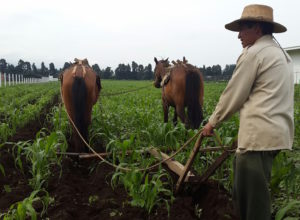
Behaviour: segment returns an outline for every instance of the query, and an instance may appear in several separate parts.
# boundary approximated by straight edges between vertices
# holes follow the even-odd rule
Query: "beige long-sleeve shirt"
[[[294,133],[294,91],[293,66],[290,58],[273,40],[271,35],[265,35],[257,40],[252,46],[244,49],[237,62],[235,70],[232,77],[220,98],[215,110],[209,120],[213,127],[217,126],[236,112],[240,112],[240,124],[238,136],[238,147],[237,152],[288,149],[292,148]]]

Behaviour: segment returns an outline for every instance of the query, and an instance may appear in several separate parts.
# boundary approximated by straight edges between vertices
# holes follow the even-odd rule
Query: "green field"
[[[184,126],[180,124],[174,127],[170,121],[167,125],[163,123],[163,114],[161,102],[161,91],[151,86],[138,91],[121,95],[111,96],[106,96],[107,93],[111,93],[130,90],[136,88],[142,88],[151,82],[129,81],[108,81],[102,80],[103,90],[101,95],[99,104],[94,108],[93,117],[93,124],[91,128],[92,137],[99,135],[100,139],[96,138],[105,146],[107,150],[114,150],[137,149],[145,147],[155,146],[162,149],[175,150],[179,147],[195,133],[195,131],[189,130],[185,130]],[[281,152],[275,162],[272,175],[271,189],[273,193],[274,204],[274,212],[283,207],[287,207],[286,210],[290,209],[293,216],[300,212],[295,212],[299,207],[299,203],[294,201],[299,201],[300,197],[300,107],[300,85],[295,86],[295,127],[294,152]],[[207,120],[214,109],[222,92],[227,83],[205,83],[204,112],[205,120]],[[230,145],[237,137],[239,121],[238,114],[235,114],[231,119],[223,123],[215,132],[221,137],[223,145]],[[222,182],[230,192],[232,183],[232,157],[224,164],[212,178],[214,178]],[[219,153],[213,153],[205,156],[197,157],[194,163],[194,167],[200,175]],[[176,156],[177,160],[184,164],[193,145],[191,144],[189,148]],[[132,159],[123,156],[121,159],[125,165],[134,164],[138,167],[143,165]],[[204,141],[204,145],[218,145],[214,138],[209,138]],[[143,163],[148,160],[142,159]],[[174,111],[170,111],[171,116]]]
[[[175,127],[171,122],[163,124],[163,114],[161,100],[161,90],[154,88],[151,81],[122,81],[102,80],[102,88],[99,100],[93,108],[92,123],[89,130],[90,144],[96,150],[104,149],[108,152],[112,152],[112,157],[108,158],[110,162],[122,167],[131,168],[132,172],[123,172],[118,168],[111,179],[111,186],[123,185],[132,199],[131,204],[144,208],[150,213],[154,205],[171,205],[173,198],[173,193],[170,186],[173,184],[166,170],[159,166],[156,173],[150,176],[147,172],[138,172],[138,168],[146,168],[157,161],[153,158],[138,151],[153,146],[170,154],[176,150],[195,134],[198,130],[186,130],[183,124],[179,123]],[[278,220],[282,213],[286,216],[295,217],[299,215],[300,199],[300,92],[300,86],[295,86],[295,131],[294,150],[290,152],[281,152],[275,160],[272,175],[271,189],[273,197],[273,214],[277,214]],[[46,183],[50,172],[47,160],[59,164],[61,158],[57,158],[53,153],[58,149],[58,143],[65,143],[64,135],[68,134],[70,130],[65,112],[60,107],[54,107],[46,118],[54,125],[49,135],[39,135],[33,145],[21,143],[17,147],[19,154],[24,151],[27,158],[33,161],[33,177],[31,182],[34,192],[40,190],[47,191]],[[205,83],[204,114],[205,120],[207,120],[217,104],[218,100],[227,83]],[[237,137],[239,122],[238,114],[235,114],[231,119],[225,122],[215,131],[220,138],[223,145],[229,146]],[[211,178],[220,181],[230,193],[231,192],[232,182],[232,156],[222,166]],[[202,154],[196,158],[193,167],[199,175],[208,167],[221,152]],[[175,159],[185,165],[194,142],[188,148],[176,155]],[[213,137],[203,140],[203,146],[220,146],[217,140]],[[41,90],[36,84],[28,87],[28,91]],[[58,82],[55,88],[56,94],[60,91]],[[44,87],[53,88],[53,84],[44,84]],[[128,150],[136,151],[129,155],[124,152]],[[6,105],[11,106],[11,102],[4,100]],[[169,119],[173,118],[173,110],[171,110]],[[1,94],[5,94],[5,89],[0,89]],[[41,161],[41,152],[46,154]],[[38,105],[39,101],[35,101],[33,105]],[[36,170],[43,170],[37,174]],[[161,181],[166,178],[170,181]],[[14,89],[9,89],[9,94]],[[22,95],[18,95],[20,99],[22,99]],[[16,161],[20,162],[16,156]],[[43,150],[46,146],[47,151]]]

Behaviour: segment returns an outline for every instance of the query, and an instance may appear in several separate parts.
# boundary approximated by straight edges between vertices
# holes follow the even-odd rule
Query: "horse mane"
[[[187,62],[189,61],[187,60],[184,56],[182,61],[178,59],[175,62],[173,59],[172,64],[173,64],[172,68],[177,67],[182,67],[188,72],[200,72],[201,74],[200,69],[193,65]]]
[[[171,66],[169,61],[168,58],[167,59],[163,59],[158,61],[160,63],[162,63],[164,68],[170,67]]]

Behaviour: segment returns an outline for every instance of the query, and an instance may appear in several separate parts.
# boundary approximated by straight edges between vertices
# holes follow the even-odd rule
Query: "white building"
[[[40,78],[38,82],[45,82],[58,81],[58,78],[54,78],[54,77],[50,75],[47,77],[42,77],[41,80]]]
[[[300,84],[300,46],[293,46],[295,47],[290,47],[284,48],[286,52],[290,55],[293,61],[294,65],[294,81],[296,84]]]

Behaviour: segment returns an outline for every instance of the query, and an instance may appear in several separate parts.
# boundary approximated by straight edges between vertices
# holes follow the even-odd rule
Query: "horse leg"
[[[184,105],[177,105],[176,108],[176,112],[183,124],[184,122],[185,124],[185,118]]]
[[[175,109],[174,113],[173,122],[174,126],[178,125],[177,124],[177,116],[176,107],[174,107]]]
[[[73,129],[73,132],[71,138],[71,143],[73,148],[75,152],[79,152],[77,153],[83,152],[82,143],[82,142],[78,134],[75,132],[78,132]]]
[[[163,99],[163,104],[164,118],[164,123],[167,123],[168,121],[168,116],[169,106],[166,100]]]

